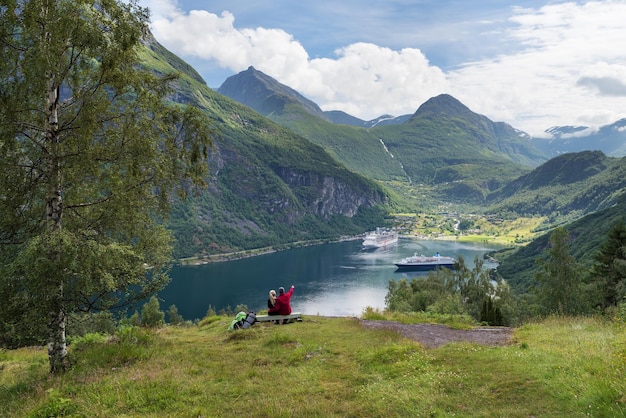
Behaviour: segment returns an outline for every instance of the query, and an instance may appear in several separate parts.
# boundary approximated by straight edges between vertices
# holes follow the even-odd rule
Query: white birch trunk
[[[61,231],[62,225],[62,178],[59,154],[58,98],[59,88],[54,74],[50,72],[48,78],[46,96],[46,147],[49,151],[49,161],[50,191],[46,206],[46,218],[52,233]],[[63,372],[68,366],[66,335],[66,313],[63,301],[64,291],[62,277],[52,278],[58,281],[58,286],[50,315],[50,338],[48,346],[48,353],[51,373]],[[60,257],[60,249],[50,251],[49,257]]]

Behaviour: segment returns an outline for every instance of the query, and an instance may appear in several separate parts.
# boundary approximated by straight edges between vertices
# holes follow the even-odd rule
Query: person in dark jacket
[[[268,314],[271,315],[278,315],[278,312],[272,312],[271,310],[275,307],[276,303],[276,291],[273,289],[269,291],[269,295],[267,303],[268,310]]]
[[[289,291],[285,293],[285,289],[283,287],[279,287],[278,294],[274,308],[268,309],[268,315],[287,315],[291,314],[292,310],[290,305],[290,301],[294,291],[294,286],[292,285]],[[287,323],[289,320],[284,320],[286,321],[282,323]]]

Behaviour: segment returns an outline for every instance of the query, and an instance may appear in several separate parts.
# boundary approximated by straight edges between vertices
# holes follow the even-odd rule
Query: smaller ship
[[[376,231],[371,232],[366,235],[363,241],[362,245],[364,250],[371,250],[380,248],[388,246],[392,244],[397,243],[398,239],[398,235],[396,231],[381,228],[377,228]]]
[[[413,256],[407,257],[396,263],[394,263],[398,268],[398,270],[408,271],[409,270],[420,271],[433,270],[437,268],[443,268],[454,269],[455,267],[456,259],[446,256],[442,256],[437,253],[433,256],[426,256],[415,253]]]

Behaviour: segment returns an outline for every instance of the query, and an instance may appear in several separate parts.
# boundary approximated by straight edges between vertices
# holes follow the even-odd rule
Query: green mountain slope
[[[152,39],[148,43],[142,57],[147,66],[161,73],[177,71],[181,73],[171,97],[174,102],[195,105],[202,109],[214,123],[220,134],[209,161],[212,174],[207,180],[208,186],[188,202],[176,202],[170,224],[177,240],[176,257],[184,257],[277,245],[302,240],[335,238],[342,235],[359,233],[382,222],[383,210],[381,206],[388,199],[381,187],[371,181],[348,170],[320,147],[259,115],[250,109],[211,90],[191,68]]]
[[[425,102],[406,123],[372,129],[384,142],[392,154],[396,155],[413,181],[437,186],[442,197],[452,201],[466,201],[481,204],[488,193],[499,188],[544,160],[543,156],[517,131],[503,123],[494,123],[487,118],[473,112],[449,95],[440,95]]]
[[[483,116],[474,113],[449,95],[442,95],[427,101],[407,122],[367,129],[329,123],[325,115],[320,115],[319,108],[294,91],[258,71],[250,69],[227,79],[219,91],[251,107],[273,120],[321,146],[352,170],[378,181],[405,184],[423,184],[431,186],[436,199],[481,204],[487,194],[523,174],[547,159],[520,133],[504,123],[495,123]]]
[[[337,125],[304,112],[296,106],[287,106],[285,113],[271,115],[271,119],[300,135],[321,146],[348,168],[369,178],[380,181],[387,182],[391,181],[408,182],[409,178],[402,165],[385,147],[384,143],[373,133],[369,130],[346,125]]]
[[[552,159],[529,173],[508,184],[488,197],[488,202],[497,202],[490,207],[489,212],[505,215],[558,217],[562,219],[575,219],[586,214],[613,206],[626,192],[626,158],[609,158],[600,151],[585,151],[578,153],[566,154]]]
[[[293,90],[250,66],[249,69],[227,79],[217,91],[253,109],[279,124],[321,146],[334,157],[352,171],[380,181],[408,181],[407,176],[399,163],[387,152],[378,138],[365,129],[332,123],[316,104]]]
[[[473,202],[475,208],[513,215],[550,215],[553,223],[582,218],[571,226],[579,238],[574,247],[582,260],[593,253],[617,216],[624,216],[625,160],[610,158],[596,152],[563,155],[537,167],[543,158],[518,131],[505,124],[493,122],[472,112],[451,96],[444,95],[430,99],[405,123],[368,129],[333,124],[316,115],[314,104],[292,99],[289,90],[282,90],[281,100],[273,99],[269,103],[281,102],[280,106],[270,106],[273,122],[247,107],[209,89],[193,69],[153,41],[145,53],[145,62],[158,72],[182,71],[171,100],[198,105],[214,121],[221,134],[210,160],[213,175],[207,179],[209,186],[189,202],[176,204],[171,223],[178,242],[177,256],[217,253],[357,233],[383,222],[383,205],[390,201],[383,188],[367,177],[386,185],[396,182],[415,189],[434,190],[428,197],[440,202]],[[517,288],[526,286],[532,278],[534,259],[548,244],[545,236],[507,257],[498,270]]]

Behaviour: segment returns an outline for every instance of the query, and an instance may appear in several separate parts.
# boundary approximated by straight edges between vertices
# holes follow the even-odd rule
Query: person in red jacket
[[[285,289],[283,287],[279,287],[278,294],[275,305],[273,308],[268,309],[268,314],[273,315],[287,315],[291,314],[292,310],[290,305],[290,301],[294,291],[294,286],[292,285],[289,291],[285,293]],[[288,321],[287,319],[282,323],[287,323]]]

